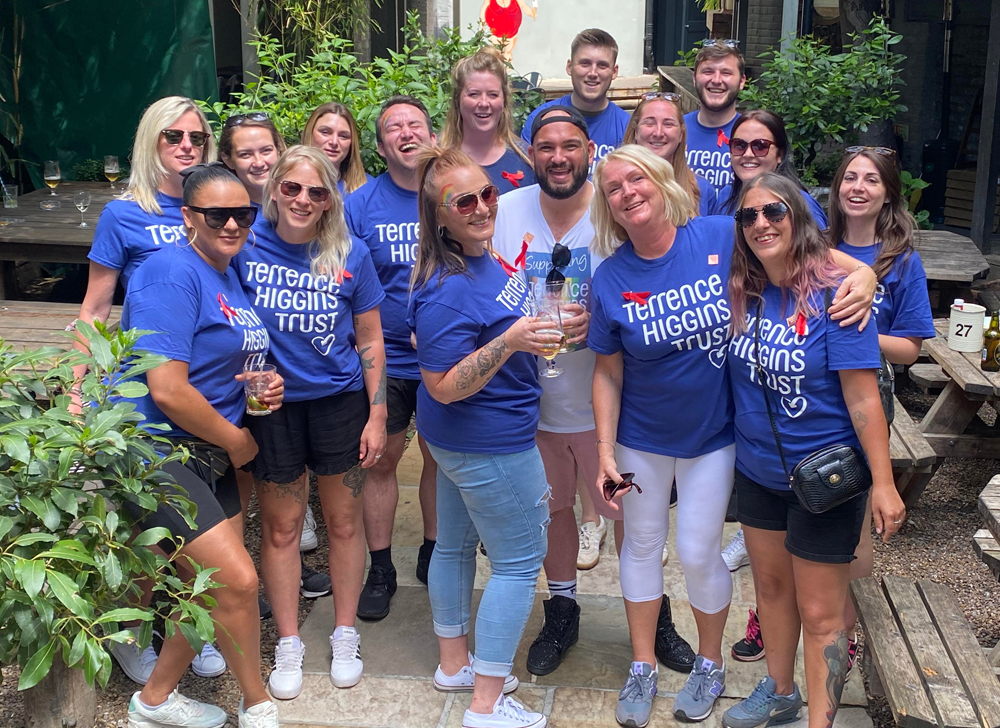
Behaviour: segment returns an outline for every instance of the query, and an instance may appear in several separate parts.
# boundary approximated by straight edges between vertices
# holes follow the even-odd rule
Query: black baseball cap
[[[531,142],[533,143],[538,131],[547,124],[561,122],[571,123],[582,131],[586,139],[590,140],[588,125],[582,113],[573,106],[554,105],[543,110],[534,117],[530,132]],[[563,112],[557,115],[550,115],[552,112]]]

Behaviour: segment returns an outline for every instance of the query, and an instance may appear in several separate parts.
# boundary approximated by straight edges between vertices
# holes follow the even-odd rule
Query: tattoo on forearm
[[[365,358],[365,354],[372,348],[369,346],[359,350],[359,357],[360,357],[363,370],[366,371],[374,368],[374,355],[368,358]]]
[[[387,383],[385,362],[383,361],[377,390],[374,396],[371,405],[380,405],[386,403],[386,391]]]
[[[852,419],[856,433],[860,436],[869,424],[869,419],[867,415],[860,410],[857,410],[852,413]]]
[[[454,382],[456,391],[465,391],[478,388],[483,378],[491,375],[499,365],[507,348],[506,341],[501,337],[492,341],[480,350],[468,356],[458,364]]]
[[[826,713],[827,723],[827,728],[832,728],[838,709],[842,694],[847,672],[848,648],[848,640],[846,632],[842,630],[836,633],[835,640],[823,648],[823,654],[828,666],[828,675],[826,681],[827,696],[829,708]]]
[[[472,387],[476,377],[476,372],[475,365],[470,356],[462,360],[457,366],[457,371],[455,377],[455,387],[457,391],[465,391]]]
[[[368,471],[362,468],[359,462],[345,473],[343,480],[344,485],[351,489],[352,497],[356,498],[360,496],[368,476]]]
[[[479,376],[485,376],[495,368],[499,363],[503,353],[506,349],[506,343],[501,337],[499,340],[495,340],[486,345],[477,355],[477,364],[479,368]]]

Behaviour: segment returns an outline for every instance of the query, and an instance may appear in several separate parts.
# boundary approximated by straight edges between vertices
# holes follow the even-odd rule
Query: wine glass
[[[107,179],[109,180],[112,191],[115,190],[114,182],[118,179],[120,172],[118,157],[114,155],[108,155],[104,157],[104,173]]]
[[[88,209],[91,202],[91,195],[90,191],[84,190],[80,190],[75,193],[74,197],[74,201],[77,208],[81,213],[81,223],[77,226],[83,228],[90,226],[84,221],[83,213]]]
[[[547,286],[540,299],[535,300],[535,320],[551,323],[551,327],[540,330],[536,333],[550,335],[556,335],[560,337],[559,341],[545,347],[542,355],[547,364],[545,371],[541,372],[540,376],[551,378],[561,375],[564,371],[556,366],[554,360],[565,341],[565,336],[562,330],[561,316],[559,306],[561,299],[561,292],[558,296],[550,293]]]
[[[565,279],[560,281],[546,281],[544,285],[543,294],[543,298],[551,298],[555,299],[560,318],[560,325],[562,322],[562,306],[571,302],[569,295],[569,288],[566,284]],[[564,331],[562,345],[559,350],[559,353],[570,353],[566,342],[567,338]]]
[[[58,161],[44,161],[43,177],[44,181],[49,188],[51,196],[56,197],[55,188],[61,183],[61,174]]]

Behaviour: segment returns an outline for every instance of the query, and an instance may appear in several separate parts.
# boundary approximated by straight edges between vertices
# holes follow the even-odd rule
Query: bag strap
[[[765,382],[764,371],[761,363],[760,348],[760,325],[762,310],[762,300],[758,299],[754,334],[756,369],[757,378],[762,391],[772,432],[785,475],[791,485],[793,481],[793,477],[788,470],[776,423],[776,419],[772,410],[767,392],[768,388]]]

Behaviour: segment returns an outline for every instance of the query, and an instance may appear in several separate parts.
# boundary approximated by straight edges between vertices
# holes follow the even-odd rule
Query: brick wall
[[[748,74],[757,75],[761,67],[760,55],[766,51],[776,48],[780,42],[782,15],[782,0],[749,0],[747,20],[746,51]]]

